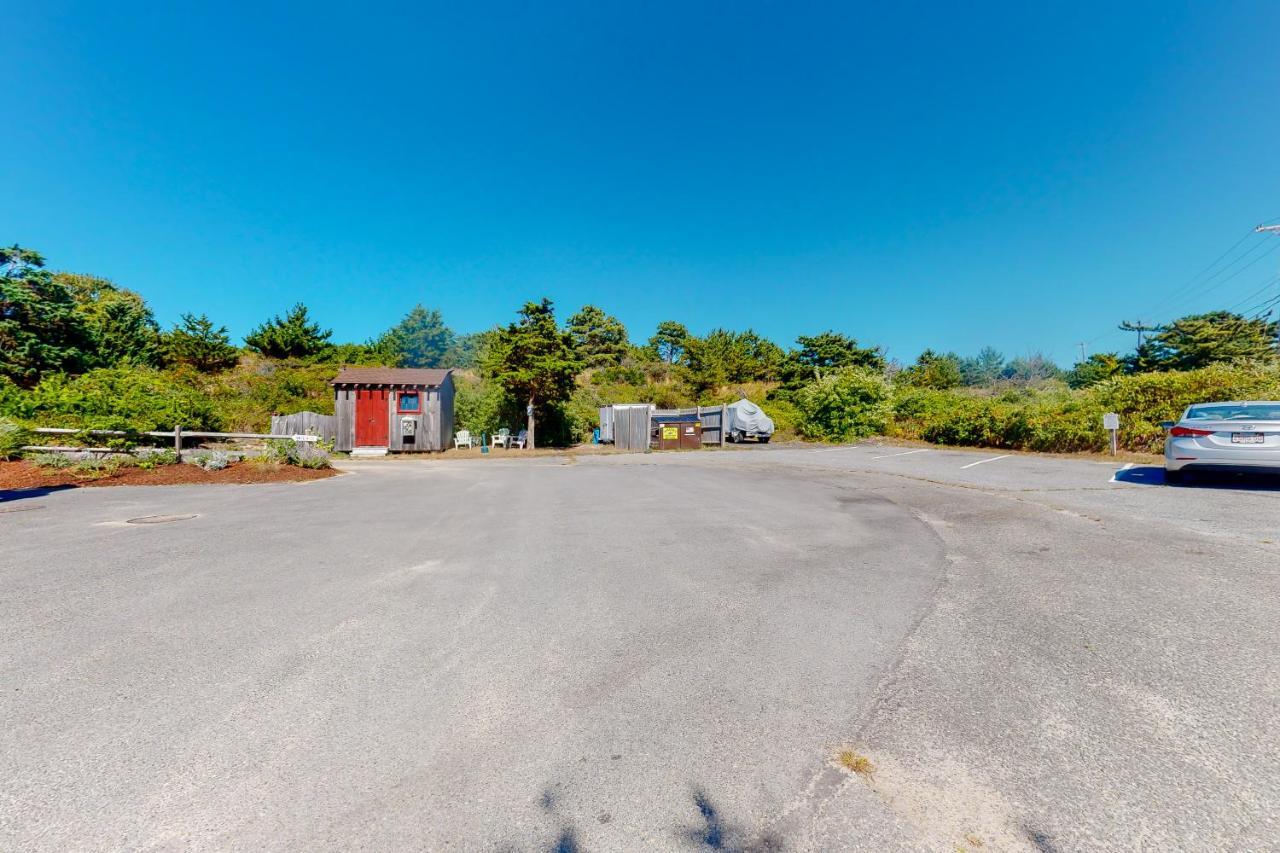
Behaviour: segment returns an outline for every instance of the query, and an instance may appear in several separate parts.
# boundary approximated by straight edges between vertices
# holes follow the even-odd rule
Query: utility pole
[[[1081,342],[1077,345],[1080,347],[1080,362],[1082,363],[1086,361],[1086,357],[1085,350],[1086,346],[1085,342]]]
[[[1157,331],[1161,327],[1154,325],[1145,325],[1139,320],[1134,322],[1124,321],[1120,324],[1118,328],[1123,331],[1136,331],[1138,338],[1138,347],[1141,347],[1143,340],[1143,333],[1147,331]]]
[[[1255,229],[1255,233],[1271,233],[1280,235],[1280,225],[1267,225],[1259,224]],[[1277,333],[1277,347],[1280,348],[1280,330]]]

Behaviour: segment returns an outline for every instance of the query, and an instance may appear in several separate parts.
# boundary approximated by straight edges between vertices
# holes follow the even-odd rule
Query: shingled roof
[[[343,367],[330,384],[339,385],[350,384],[379,385],[440,386],[450,373],[450,369],[396,368],[376,367]]]

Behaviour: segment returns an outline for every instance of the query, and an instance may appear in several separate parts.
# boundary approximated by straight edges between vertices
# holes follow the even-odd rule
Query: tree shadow
[[[685,841],[709,850],[722,851],[729,853],[770,853],[784,849],[782,839],[775,834],[753,835],[742,826],[726,821],[704,791],[697,788],[692,795],[694,804],[699,812],[700,823],[682,828],[678,834]]]
[[[0,504],[5,504],[22,500],[43,497],[56,492],[77,488],[75,485],[68,484],[66,485],[40,486],[16,489],[0,489]]]
[[[551,789],[545,789],[539,799],[539,804],[542,809],[554,818],[561,824],[556,836],[546,849],[552,853],[582,853],[578,842],[576,829],[571,822],[559,814],[556,797]]]

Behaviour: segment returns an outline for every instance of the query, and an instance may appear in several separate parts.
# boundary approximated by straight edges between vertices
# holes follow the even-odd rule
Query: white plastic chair
[[[498,433],[492,435],[492,447],[502,446],[507,449],[511,439],[510,430],[507,428],[501,428]]]
[[[454,440],[455,449],[465,445],[466,447],[471,448],[475,445],[471,433],[467,430],[462,430],[456,433]]]
[[[514,438],[509,438],[509,447],[513,445],[520,449],[525,449],[528,434],[527,431],[522,429]]]

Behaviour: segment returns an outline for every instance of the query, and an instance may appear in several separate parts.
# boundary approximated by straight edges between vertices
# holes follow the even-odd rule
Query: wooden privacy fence
[[[278,436],[309,435],[316,436],[327,442],[334,442],[337,434],[337,417],[332,415],[322,415],[309,410],[287,415],[271,415],[270,433]]]
[[[658,410],[649,404],[621,404],[602,408],[600,412],[602,440],[612,442],[617,449],[644,451],[650,447],[652,436],[652,425],[654,418],[678,415],[697,415],[702,424],[702,445],[724,446],[725,436],[723,426],[727,419],[726,405],[716,406]]]
[[[611,437],[615,447],[623,450],[643,451],[649,448],[652,405],[631,404],[608,407],[611,414]]]
[[[723,429],[723,425],[727,419],[727,405],[701,407],[690,408],[653,410],[652,417],[668,417],[678,415],[696,414],[702,425],[702,444],[723,446],[726,438]]]

